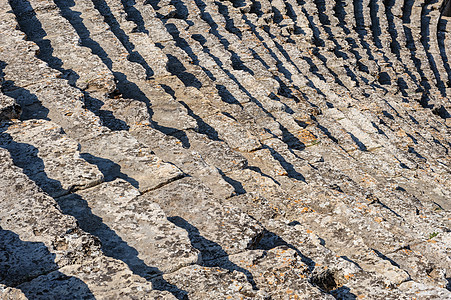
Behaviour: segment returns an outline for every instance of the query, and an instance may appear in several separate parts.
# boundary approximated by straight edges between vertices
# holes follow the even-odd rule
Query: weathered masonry
[[[0,0],[0,299],[451,299],[451,66],[451,2],[438,0],[160,0]]]

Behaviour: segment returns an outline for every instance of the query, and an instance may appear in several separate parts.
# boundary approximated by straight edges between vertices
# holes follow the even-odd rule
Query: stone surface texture
[[[447,0],[235,0],[139,0],[0,0],[0,299],[451,299],[451,1]]]

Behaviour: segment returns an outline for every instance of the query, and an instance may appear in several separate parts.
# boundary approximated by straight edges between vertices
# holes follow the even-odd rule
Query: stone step
[[[107,255],[125,262],[134,273],[146,278],[164,273],[172,272],[186,266],[202,262],[197,250],[192,247],[185,231],[175,226],[167,220],[165,214],[157,204],[141,199],[139,191],[126,181],[120,178],[110,182],[106,182],[89,189],[77,192],[57,199],[58,204],[64,213],[74,216],[82,229],[97,237],[102,245],[102,251]]]
[[[71,84],[83,90],[99,90],[106,93],[112,93],[116,88],[113,75],[98,56],[94,55],[89,48],[80,46],[80,44],[90,42],[89,33],[83,25],[80,19],[72,18],[67,20],[70,15],[70,8],[67,6],[55,4],[49,1],[39,2],[34,1],[23,3],[12,1],[11,5],[22,30],[27,34],[27,37],[37,43],[40,48],[39,57],[44,60],[53,68],[61,71]],[[85,57],[90,59],[80,61],[77,57]],[[65,32],[64,37],[59,33]]]
[[[438,1],[378,1],[372,0],[310,1],[128,1],[106,0],[68,2],[62,1],[11,1],[0,4],[0,122],[1,183],[0,196],[0,257],[0,298],[41,298],[49,297],[198,299],[251,298],[380,299],[449,298],[447,275],[450,270],[449,251],[450,148],[446,17],[440,15]]]
[[[81,155],[89,162],[97,166],[103,173],[108,174],[110,180],[117,177],[125,179],[142,192],[152,190],[178,179],[184,176],[183,172],[171,163],[164,162],[154,154],[152,150],[135,139],[127,132],[122,131],[120,132],[107,132],[92,138],[88,138],[81,140],[83,154]]]
[[[99,241],[79,228],[74,217],[62,213],[56,201],[41,190],[20,168],[16,167],[9,151],[2,147],[0,151],[2,174],[0,180],[2,185],[1,194],[0,238],[2,260],[0,267],[3,271],[0,278],[2,287],[1,297],[7,299],[42,299],[50,297],[59,297],[63,299],[69,299],[75,295],[87,298],[96,298],[108,295],[112,297],[130,297],[139,291],[157,296],[170,294],[166,292],[152,291],[152,285],[130,271],[125,263],[103,255]],[[116,288],[112,289],[104,283],[110,281]],[[108,280],[104,277],[108,273]]]
[[[218,141],[213,141],[204,135],[192,131],[188,131],[185,137],[189,144],[189,149],[183,146],[182,142],[176,138],[167,136],[156,130],[147,126],[136,126],[129,132],[136,138],[147,145],[151,146],[153,151],[160,157],[167,161],[171,161],[186,174],[193,176],[199,179],[213,191],[218,198],[229,198],[234,192],[234,188],[224,180],[220,170],[228,171],[228,168],[239,169],[247,163],[244,158],[230,149],[225,143]]]
[[[255,220],[235,207],[229,205],[225,202],[221,203],[221,199],[214,199],[210,190],[193,178],[184,178],[161,188],[144,194],[141,201],[151,201],[160,205],[170,221],[188,233],[192,246],[200,251],[203,263],[204,265],[210,260],[229,255],[235,254],[251,248],[258,239],[263,230],[262,226]]]
[[[25,109],[29,106],[36,114],[36,110],[62,127],[69,137],[74,139],[81,144],[82,152],[93,150],[88,156],[93,162],[108,171],[112,172],[110,176],[136,177],[134,184],[139,185],[142,191],[152,189],[182,176],[182,172],[174,166],[163,162],[153,154],[149,148],[143,146],[126,132],[112,132],[102,126],[98,117],[85,108],[82,92],[68,85],[67,81],[55,77],[44,81],[38,71],[53,73],[50,68],[42,65],[32,53],[28,51],[24,53],[27,58],[27,66],[35,72],[28,72],[23,67],[23,62],[16,61],[14,57],[5,57],[7,65],[4,70],[6,82],[11,84],[4,85],[3,90],[16,99],[19,104]],[[35,82],[25,89],[19,85],[22,75],[28,76],[30,82]],[[142,171],[148,167],[152,167],[154,172],[149,174]],[[102,147],[110,147],[116,143],[119,145],[107,151]],[[22,66],[17,69],[18,63]],[[30,94],[36,97],[31,99]],[[57,76],[56,70],[53,76]]]
[[[139,52],[135,48],[133,42],[126,33],[128,33],[121,28],[130,26],[130,22],[118,17],[115,10],[111,10],[108,6],[82,1],[75,4],[71,9],[71,13],[65,18],[69,18],[79,14],[83,20],[84,30],[91,33],[91,38],[92,42],[87,46],[106,63],[118,82],[117,85],[119,91],[124,97],[133,99],[144,102],[152,112],[152,121],[164,127],[168,127],[168,130],[177,130],[191,128],[195,123],[187,114],[185,108],[175,101],[160,88],[157,86],[149,85],[146,81],[151,72],[149,64]],[[103,19],[109,20],[110,31],[104,26]],[[151,50],[143,49],[146,54],[146,58],[150,59]],[[137,35],[141,38],[137,41],[141,41],[142,35]],[[151,62],[156,60],[152,58]]]
[[[57,197],[79,189],[84,189],[98,184],[103,181],[104,176],[97,167],[86,162],[80,155],[78,143],[68,138],[62,132],[62,128],[55,123],[41,120],[27,121],[3,127],[0,134],[0,146],[11,152],[15,165],[23,169],[23,172],[48,194],[53,197]]]

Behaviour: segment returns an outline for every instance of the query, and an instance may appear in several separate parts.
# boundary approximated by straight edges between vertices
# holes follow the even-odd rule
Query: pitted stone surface
[[[80,229],[75,218],[65,214],[60,210],[56,201],[46,194],[17,167],[13,165],[13,160],[6,149],[0,147],[1,173],[0,182],[3,187],[1,191],[0,240],[0,298],[5,299],[41,299],[56,298],[69,299],[75,296],[90,299],[118,297],[124,297],[128,298],[141,293],[143,299],[148,295],[167,296],[170,300],[172,295],[168,292],[152,291],[152,285],[140,276],[134,275],[124,262],[116,259],[104,256],[98,239]],[[115,288],[111,289],[107,282],[114,282]]]
[[[250,248],[256,242],[263,231],[262,226],[248,215],[232,206],[227,205],[227,201],[222,202],[214,197],[213,193],[199,181],[189,178],[185,178],[167,185],[161,188],[145,194],[142,198],[158,203],[164,210],[170,221],[187,232],[193,246],[201,251],[202,261],[207,261],[215,258],[240,252]]]
[[[131,136],[125,131],[119,131],[117,132],[110,132],[103,134],[97,138],[93,138],[82,141],[83,146],[82,150],[87,161],[98,166],[103,172],[108,174],[112,178],[118,175],[127,179],[132,182],[141,191],[146,191],[160,187],[183,176],[182,171],[172,164],[164,162],[160,158],[156,156],[150,148],[144,146]]]
[[[0,2],[0,253],[0,299],[354,299],[451,299],[450,223],[451,217],[451,133],[450,0],[355,0],[157,1],[105,0],[9,0]]]
[[[105,253],[112,256],[123,255],[128,264],[133,266],[132,269],[136,268],[136,272],[148,276],[162,273],[171,272],[187,265],[198,263],[199,259],[199,252],[191,246],[187,233],[167,220],[165,214],[157,204],[145,200],[139,197],[140,193],[129,183],[120,179],[111,182],[107,182],[92,188],[59,198],[58,203],[64,212],[76,217],[81,228],[98,237],[101,241]]]
[[[23,169],[24,173],[46,192],[53,197],[57,197],[78,189],[86,188],[97,184],[103,181],[103,176],[96,166],[90,164],[80,157],[79,147],[78,143],[73,140],[67,138],[62,132],[62,128],[55,123],[41,120],[31,120],[9,126],[5,126],[0,134],[0,147],[7,149],[11,153],[15,164]]]

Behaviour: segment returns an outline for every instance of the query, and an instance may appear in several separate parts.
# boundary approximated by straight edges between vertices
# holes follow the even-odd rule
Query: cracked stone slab
[[[65,299],[73,299],[74,295],[91,299],[131,298],[139,294],[141,298],[152,297],[164,297],[161,299],[174,299],[170,292],[161,291],[152,291],[152,284],[141,277],[133,274],[125,263],[112,258],[105,257],[100,249],[100,245],[97,239],[80,230],[77,226],[75,218],[63,214],[54,199],[45,194],[17,167],[13,165],[13,161],[7,150],[0,148],[0,183],[3,187],[0,191],[0,256],[0,298],[5,299],[46,299],[54,297]]]
[[[193,247],[201,251],[203,261],[226,255],[230,255],[244,250],[251,247],[261,233],[263,229],[256,221],[238,209],[221,202],[213,196],[212,192],[201,183],[193,178],[185,178],[143,195],[142,198],[158,203],[165,212],[169,220],[179,227],[185,229]]]
[[[205,122],[217,130],[220,138],[224,140],[230,147],[230,148],[245,152],[250,152],[261,148],[261,145],[258,139],[251,133],[245,129],[241,127],[237,121],[231,118],[226,116],[225,114],[220,113],[218,114],[212,115],[205,118]]]
[[[59,198],[58,202],[62,210],[66,213],[76,217],[81,228],[99,238],[102,244],[102,248],[105,253],[113,257],[120,258],[128,263],[131,269],[140,274],[147,276],[174,271],[182,267],[199,262],[199,251],[193,248],[190,243],[186,231],[168,221],[163,211],[158,205],[140,197],[140,192],[129,183],[121,179],[111,182],[107,182],[92,188]]]
[[[306,263],[304,258],[294,249],[283,246],[278,246],[268,250],[258,249],[248,251],[227,257],[218,259],[209,263],[212,265],[218,265],[222,268],[236,272],[240,272],[247,276],[248,281],[254,283],[256,288],[252,291],[255,296],[265,297],[273,299],[282,299],[286,298],[295,299],[336,299],[332,296],[327,294],[312,283],[312,271],[310,266]]]
[[[152,283],[139,276],[132,273],[123,262],[103,256],[102,256],[83,264],[76,264],[64,267],[58,270],[39,277],[31,281],[18,286],[25,295],[31,295],[33,299],[47,299],[51,298],[66,299],[73,299],[74,295],[81,299],[177,299],[168,291],[160,291],[152,288]]]
[[[0,226],[5,230],[11,230],[18,234],[20,238],[38,242],[43,242],[48,246],[50,246],[55,236],[63,236],[66,232],[74,230],[76,226],[75,219],[64,215],[59,210],[55,201],[47,195],[16,166],[15,167],[10,154],[6,149],[0,147],[0,169],[2,176],[0,176],[0,182],[2,186],[0,190],[0,197],[2,200],[0,203]]]
[[[130,131],[130,134],[143,143],[150,147],[156,154],[164,160],[172,162],[186,174],[198,178],[214,192],[218,197],[225,198],[230,197],[234,192],[234,188],[224,180],[217,168],[208,164],[204,158],[204,151],[199,153],[197,148],[191,138],[190,131],[184,132],[179,132],[178,137],[168,136],[157,130],[148,126],[133,126]]]
[[[153,151],[139,142],[127,132],[123,131],[118,131],[114,132],[107,132],[99,135],[94,138],[81,141],[83,156],[91,163],[97,165],[102,172],[109,175],[108,180],[118,176],[129,181],[142,192],[151,190],[183,177],[182,171],[172,164],[163,161],[153,153]]]
[[[58,269],[58,266],[55,264],[54,259],[55,255],[50,253],[44,243],[36,242],[27,242],[21,241],[18,235],[11,231],[7,230],[0,230],[0,282],[9,286],[15,286],[31,279]]]
[[[32,120],[13,124],[3,128],[0,142],[2,147],[6,148],[11,153],[15,164],[23,169],[24,173],[46,192],[53,197],[57,197],[68,193],[74,190],[86,188],[97,184],[103,181],[103,176],[96,166],[88,163],[83,159],[80,156],[78,143],[64,135],[61,127],[52,122],[41,120]]]
[[[189,139],[191,145],[202,157],[208,164],[215,166],[225,173],[233,170],[240,169],[244,168],[247,164],[246,159],[242,155],[237,152],[232,150],[226,143],[222,141],[209,139],[205,134],[200,134],[196,132],[192,131],[187,131],[187,135]]]
[[[256,192],[260,194],[264,197],[279,194],[281,191],[280,184],[271,177],[261,172],[246,168],[242,170],[235,170],[226,174],[230,179],[236,182],[241,193],[246,192]]]
[[[102,127],[100,118],[85,107],[83,92],[69,85],[67,81],[55,78],[47,79],[44,81],[38,81],[39,76],[39,72],[43,72],[49,68],[44,65],[35,66],[30,73],[36,72],[35,77],[28,80],[34,84],[29,85],[24,88],[16,82],[9,92],[10,96],[15,98],[22,107],[24,112],[22,118],[32,119],[36,118],[45,119],[49,119],[61,126],[70,137],[78,140],[85,139],[89,136],[96,136],[101,133],[107,131],[107,128]],[[7,65],[12,70],[6,77],[11,73],[26,72],[26,70],[16,71],[18,65]]]
[[[237,271],[231,271],[215,267],[209,268],[196,265],[184,268],[174,273],[164,275],[163,278],[173,285],[187,292],[188,297],[191,299],[249,299],[256,294],[253,291],[252,286],[247,280],[245,275]],[[154,281],[158,284],[158,280]],[[174,289],[168,288],[170,290]]]

